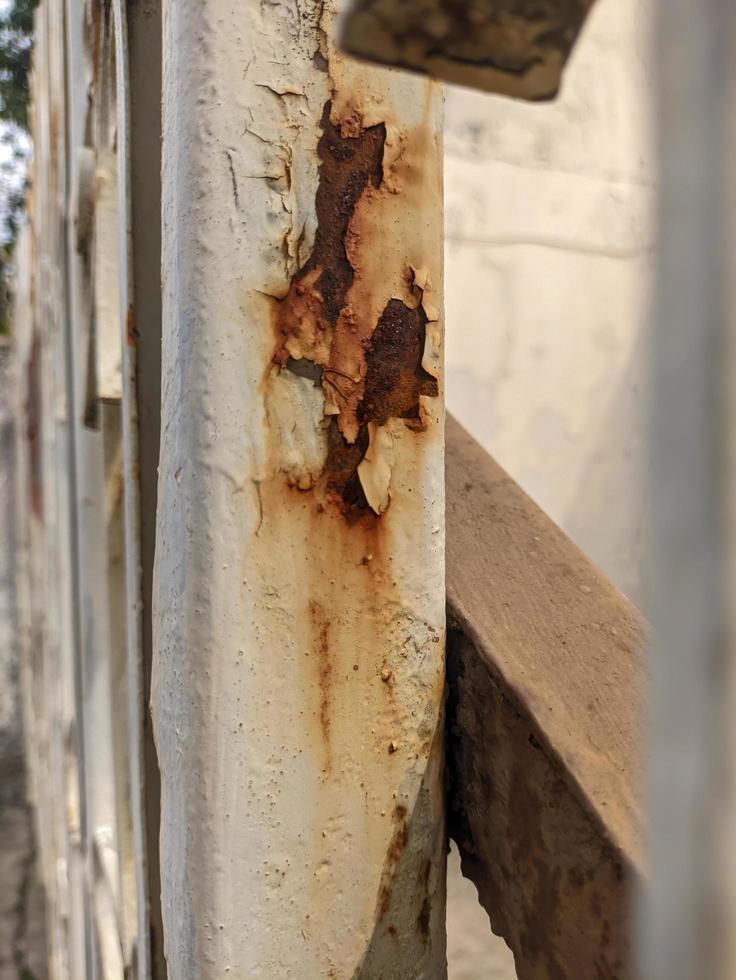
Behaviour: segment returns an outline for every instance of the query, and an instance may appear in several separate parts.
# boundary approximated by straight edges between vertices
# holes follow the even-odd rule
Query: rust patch
[[[329,419],[328,430],[328,451],[325,469],[326,485],[329,493],[341,501],[346,512],[351,515],[358,515],[369,510],[369,506],[358,476],[358,468],[368,448],[369,442],[367,425],[362,427],[355,442],[351,444],[341,433],[335,415]]]
[[[310,620],[312,625],[313,639],[312,648],[317,657],[317,678],[319,694],[318,716],[325,752],[324,772],[329,774],[332,768],[331,729],[332,683],[334,670],[329,639],[330,621],[323,607],[313,599],[309,605]]]
[[[328,451],[326,469],[328,490],[339,498],[350,512],[369,510],[369,506],[358,475],[358,468],[366,453],[369,443],[368,425],[371,421],[383,426],[391,418],[400,418],[417,427],[421,426],[419,396],[438,396],[438,382],[422,366],[427,319],[421,306],[411,309],[400,300],[392,299],[386,307],[366,349],[366,372],[363,388],[363,397],[357,412],[359,427],[356,442],[350,443],[341,432],[335,415],[330,419],[328,435]]]
[[[363,196],[377,193],[382,186],[386,124],[364,128],[357,112],[335,123],[331,119],[332,102],[328,101],[324,107],[318,153],[320,161],[319,184],[316,196],[317,229],[312,254],[292,280],[287,296],[276,305],[274,367],[303,373],[309,363],[325,393],[327,422],[327,456],[322,485],[350,521],[372,512],[357,473],[369,447],[369,424],[385,425],[391,417],[402,419],[412,428],[421,429],[420,396],[438,396],[438,381],[422,367],[428,319],[421,305],[421,289],[415,307],[397,299],[390,299],[369,336],[365,336],[365,325],[359,329],[357,311],[349,307],[348,295],[358,272],[350,262],[359,234],[350,224]]]
[[[126,322],[126,339],[129,347],[134,347],[137,341],[138,333],[135,322],[134,314],[132,305],[129,305],[127,309]]]
[[[394,808],[393,815],[394,829],[387,853],[383,876],[378,898],[378,923],[383,920],[390,905],[393,887],[393,879],[395,870],[408,842],[407,817],[407,809],[402,805],[398,805]]]
[[[366,355],[367,370],[364,387],[364,396],[359,409],[359,418],[364,428],[371,421],[383,426],[391,417],[409,420],[420,420],[420,396],[438,396],[438,381],[421,366],[425,344],[427,318],[421,306],[411,309],[399,300],[393,299],[387,305],[372,336]]]
[[[382,124],[367,128],[345,137],[330,119],[332,105],[329,100],[325,105],[321,122],[322,136],[318,144],[320,172],[315,204],[318,222],[312,254],[294,278],[287,295],[279,305],[276,323],[277,345],[274,361],[282,367],[290,356],[303,356],[310,347],[315,355],[308,358],[318,363],[327,364],[338,319],[345,306],[347,293],[353,282],[355,273],[349,261],[346,246],[349,224],[358,203],[368,185],[378,188],[383,180],[382,161],[387,128]],[[332,380],[328,369],[328,381],[341,394],[339,372]],[[352,378],[342,378],[343,383],[353,385]]]

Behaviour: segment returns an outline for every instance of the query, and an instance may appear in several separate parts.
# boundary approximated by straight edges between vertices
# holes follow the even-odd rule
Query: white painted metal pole
[[[719,0],[663,0],[658,5],[658,89],[661,163],[660,244],[654,341],[655,405],[653,433],[653,499],[655,596],[652,707],[654,738],[651,762],[651,826],[652,882],[645,908],[641,975],[648,980],[731,980],[736,974],[736,734],[734,727],[736,700],[736,572],[736,234],[734,125],[736,121],[736,80],[733,57],[736,23],[733,5]]]
[[[347,61],[333,49],[333,2],[245,3],[233,0],[167,0],[164,11],[164,101],[163,238],[164,312],[162,426],[155,586],[153,710],[162,781],[161,865],[165,940],[170,978],[440,978],[445,976],[441,701],[444,645],[442,361],[441,95],[435,84]]]

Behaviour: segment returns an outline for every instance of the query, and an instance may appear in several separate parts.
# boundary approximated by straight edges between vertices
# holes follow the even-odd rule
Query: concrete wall
[[[634,601],[640,597],[641,540],[644,521],[642,443],[643,431],[647,293],[652,261],[652,189],[654,168],[651,127],[650,0],[598,0],[572,58],[560,98],[552,104],[525,104],[452,88],[447,94],[446,179],[447,392],[449,409],[594,560]]]

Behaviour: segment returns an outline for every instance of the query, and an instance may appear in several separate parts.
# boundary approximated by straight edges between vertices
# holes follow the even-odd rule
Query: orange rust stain
[[[332,771],[331,722],[333,692],[332,687],[334,668],[330,643],[330,619],[319,601],[313,600],[308,604],[313,638],[312,647],[317,657],[317,679],[319,694],[319,702],[318,715],[325,752],[324,772],[328,774]]]
[[[276,320],[277,346],[273,361],[283,367],[289,356],[301,355],[327,366],[334,330],[345,307],[346,297],[354,278],[354,271],[349,261],[345,244],[351,218],[360,199],[368,185],[379,187],[383,179],[382,162],[387,128],[382,124],[364,129],[351,128],[351,136],[345,136],[330,120],[331,104],[329,100],[325,105],[321,122],[322,136],[319,142],[320,175],[315,204],[318,222],[312,254],[294,278],[287,296],[280,304]],[[348,401],[352,394],[343,390],[340,381],[349,389],[356,385],[351,377],[338,378],[341,373],[327,370],[327,377],[338,400]]]
[[[371,512],[357,472],[369,446],[368,423],[383,425],[391,418],[401,418],[412,428],[421,429],[420,396],[438,396],[438,382],[422,367],[427,320],[418,295],[416,306],[409,306],[401,300],[391,298],[367,337],[347,299],[357,273],[350,258],[356,255],[360,233],[353,222],[358,204],[378,193],[383,183],[383,155],[387,132],[384,123],[363,129],[361,117],[354,112],[335,123],[330,119],[332,104],[328,101],[324,107],[318,151],[320,162],[319,183],[315,201],[318,224],[312,254],[292,280],[287,296],[274,304],[275,347],[272,364],[279,370],[305,362],[313,364],[325,394],[328,453],[321,484],[351,524]]]
[[[393,887],[393,879],[395,870],[408,842],[407,815],[407,809],[402,805],[397,805],[393,812],[394,831],[390,842],[384,867],[383,880],[380,887],[378,901],[378,922],[382,921],[386,914],[390,905]]]
[[[365,426],[370,420],[383,426],[391,417],[409,420],[420,420],[419,399],[421,395],[437,397],[439,383],[421,366],[425,343],[427,318],[421,306],[412,310],[399,300],[393,299],[387,305],[372,336],[366,356],[367,368],[364,397],[359,409],[359,419]]]

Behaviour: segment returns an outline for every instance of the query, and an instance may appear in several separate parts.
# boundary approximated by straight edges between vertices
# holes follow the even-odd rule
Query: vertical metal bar
[[[160,793],[158,766],[150,718],[150,679],[152,655],[151,609],[160,418],[161,320],[160,178],[161,158],[161,9],[159,0],[131,3],[115,0],[115,14],[118,70],[118,159],[120,214],[124,216],[120,253],[124,260],[121,267],[123,395],[126,567],[128,602],[128,661],[131,771],[138,900],[138,977],[166,977],[161,919],[158,848]]]
[[[161,868],[166,953],[172,979],[238,976],[403,980],[445,977],[444,904],[445,855],[441,714],[444,677],[444,492],[441,376],[442,240],[441,94],[436,84],[351,62],[333,49],[333,2],[235,3],[228,0],[168,0],[164,5],[163,323],[162,426],[155,583],[153,708],[162,782]]]
[[[653,419],[654,640],[652,696],[653,741],[650,787],[653,880],[645,906],[641,975],[648,980],[730,980],[736,973],[727,952],[736,924],[722,869],[733,864],[735,810],[732,795],[734,742],[727,711],[733,712],[734,629],[733,522],[734,494],[733,447],[736,437],[734,319],[734,152],[729,136],[736,110],[732,63],[736,30],[733,5],[717,0],[659,0],[657,28],[659,150],[661,159],[660,238],[653,347],[655,396]]]

